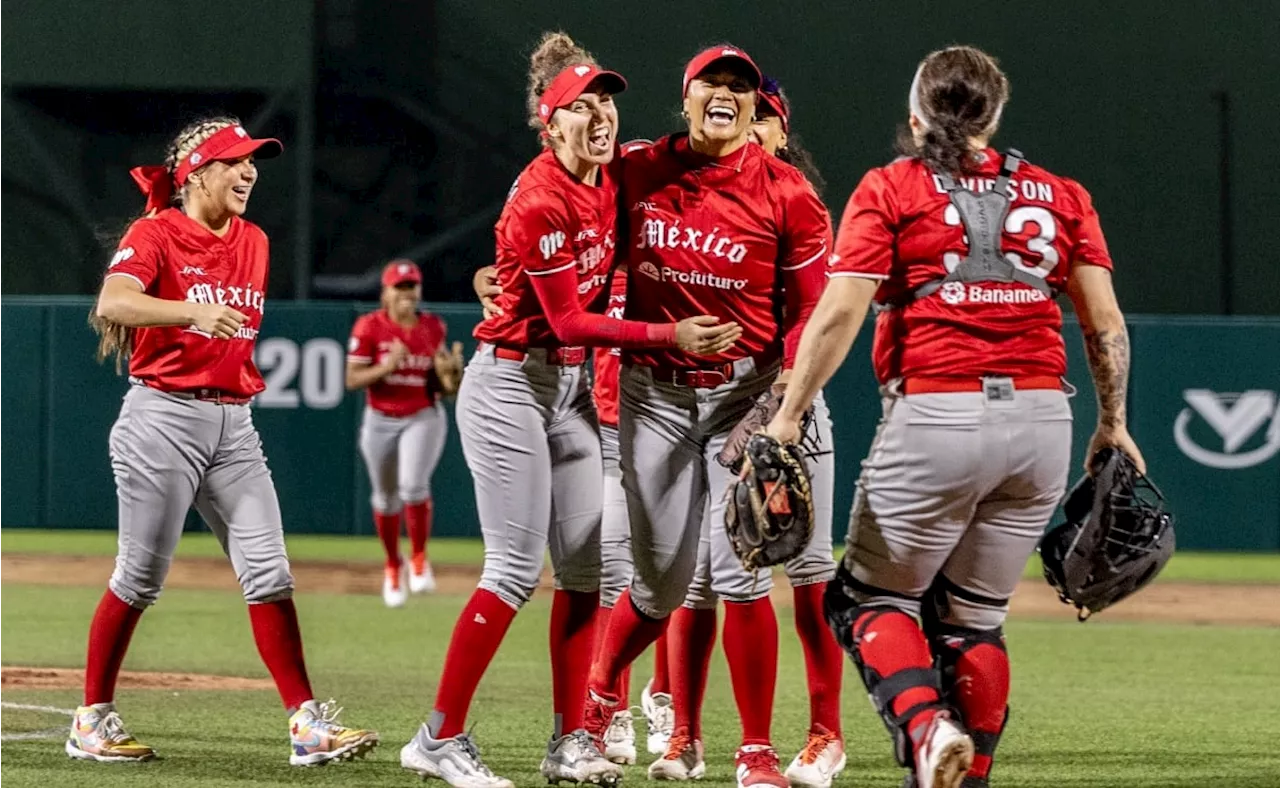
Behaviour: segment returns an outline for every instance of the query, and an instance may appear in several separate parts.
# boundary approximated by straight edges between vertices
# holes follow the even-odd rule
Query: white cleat
[[[921,744],[915,753],[917,788],[958,788],[972,764],[974,753],[974,743],[961,727],[952,720],[949,712],[939,711],[925,729]]]
[[[661,755],[667,752],[674,725],[674,709],[672,696],[667,693],[651,693],[652,678],[646,684],[641,694],[641,708],[646,718],[648,731],[647,742],[648,753]]]
[[[794,788],[831,788],[833,781],[845,768],[847,760],[843,744],[837,735],[818,725],[819,730],[810,732],[805,748],[799,753],[783,773]]]
[[[451,738],[433,739],[424,723],[412,740],[400,750],[400,766],[425,778],[436,778],[444,781],[455,788],[515,788],[510,780],[496,776],[481,760],[478,749],[468,734],[461,734]]]
[[[668,746],[662,757],[652,763],[648,769],[648,779],[655,780],[685,781],[701,779],[705,775],[706,767],[702,742],[685,735],[683,727],[682,732],[671,737]]]
[[[584,783],[607,786],[615,786],[621,781],[622,773],[620,766],[605,758],[585,730],[579,729],[557,739],[553,738],[548,743],[547,753],[540,766],[540,771],[550,784],[555,785],[561,782]]]
[[[382,594],[385,605],[389,608],[399,608],[404,606],[407,598],[407,570],[403,561],[399,568],[394,570],[388,567],[384,569],[384,580],[382,590]]]
[[[152,760],[157,756],[152,748],[137,741],[125,728],[112,702],[78,707],[74,715],[68,739],[64,748],[67,755],[75,759],[102,762],[140,762]]]
[[[408,571],[408,593],[413,594],[435,594],[435,573],[431,571],[431,565],[423,560],[421,572],[414,572],[412,562]]]
[[[626,765],[636,764],[637,754],[635,743],[635,733],[632,714],[630,710],[615,712],[603,737],[603,754],[610,762]]]

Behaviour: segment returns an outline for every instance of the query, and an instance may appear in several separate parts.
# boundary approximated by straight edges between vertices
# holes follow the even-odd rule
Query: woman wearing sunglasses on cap
[[[358,318],[352,329],[347,357],[346,384],[348,390],[365,389],[367,400],[360,431],[359,448],[370,478],[374,524],[385,551],[383,599],[387,607],[403,607],[408,593],[427,593],[434,590],[435,582],[426,551],[432,523],[431,479],[443,450],[447,431],[447,418],[439,398],[456,394],[461,375],[461,344],[455,342],[452,351],[445,351],[446,324],[439,316],[420,310],[422,273],[414,261],[401,259],[386,264],[382,277],[381,308]],[[402,559],[399,547],[402,517],[410,538],[411,556],[407,565]]]
[[[589,733],[601,737],[618,708],[621,672],[661,633],[666,619],[685,602],[699,566],[709,567],[709,579],[697,607],[714,607],[718,597],[726,601],[725,647],[743,726],[742,744],[736,755],[738,785],[787,785],[770,740],[778,642],[776,617],[769,598],[770,576],[747,576],[730,550],[712,552],[711,540],[723,540],[723,496],[732,474],[716,460],[731,430],[774,383],[783,384],[799,335],[824,286],[831,223],[825,208],[802,173],[749,142],[762,79],[758,67],[740,48],[722,44],[699,53],[686,67],[682,86],[688,130],[626,155],[623,164],[623,202],[629,236],[622,240],[628,271],[627,317],[645,320],[671,320],[705,312],[743,325],[743,337],[736,346],[709,359],[674,350],[624,350],[619,414],[620,462],[630,521],[635,569],[631,586],[612,610],[600,658],[592,667],[586,718]],[[687,730],[675,730],[655,778],[686,779],[705,771],[696,719]],[[672,681],[679,682],[678,670],[705,673],[706,665],[671,662]],[[684,682],[692,688],[704,683],[696,676]],[[727,561],[711,563],[714,555],[728,555]]]
[[[83,706],[76,711],[65,750],[73,758],[104,762],[145,761],[156,755],[126,731],[114,706],[116,678],[142,612],[158,600],[190,508],[195,506],[231,560],[248,606],[255,643],[289,713],[290,764],[313,765],[365,755],[379,743],[376,732],[342,727],[331,703],[316,704],[307,676],[278,499],[248,403],[266,387],[252,357],[263,315],[269,264],[267,235],[242,217],[259,176],[255,160],[276,157],[283,149],[277,139],[253,139],[235,118],[216,117],[190,124],[171,141],[164,165],[135,168],[131,173],[147,198],[147,214],[130,225],[108,267],[91,322],[100,337],[98,356],[127,360],[131,384],[110,434],[109,447],[119,500],[119,550],[114,571],[90,626]]]
[[[457,620],[431,715],[401,754],[401,765],[421,775],[439,777],[459,788],[511,787],[484,765],[464,727],[472,696],[517,612],[535,590],[548,547],[556,579],[550,636],[554,722],[541,772],[551,781],[611,783],[621,778],[621,768],[605,759],[582,727],[583,703],[599,602],[602,468],[598,426],[584,367],[588,346],[674,347],[711,356],[733,345],[741,332],[737,325],[703,315],[651,322],[619,320],[587,309],[603,310],[615,248],[617,181],[611,166],[617,146],[618,114],[612,98],[627,87],[621,75],[600,69],[594,58],[562,33],[546,34],[531,58],[528,98],[531,122],[545,147],[514,183],[496,227],[500,315],[480,323],[474,333],[479,342],[458,394],[457,419],[466,460],[474,479],[486,556],[480,584]]]

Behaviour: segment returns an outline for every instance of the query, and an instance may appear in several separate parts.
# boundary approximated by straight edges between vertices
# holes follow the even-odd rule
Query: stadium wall
[[[1280,551],[1280,356],[1280,318],[1130,317],[1134,354],[1129,409],[1132,429],[1158,482],[1178,516],[1179,547],[1214,550]],[[115,528],[116,508],[106,440],[128,382],[93,360],[94,336],[85,324],[91,299],[71,297],[6,297],[0,304],[0,363],[6,375],[0,394],[0,501],[4,527]],[[372,304],[281,302],[271,304],[256,354],[269,386],[255,404],[254,419],[261,432],[289,532],[371,534],[368,480],[355,448],[364,395],[344,392],[345,343],[354,318]],[[854,479],[879,417],[878,393],[869,369],[869,334],[864,334],[826,392],[835,422],[838,478],[835,531],[844,535]],[[450,405],[450,431],[444,456],[433,481],[438,535],[478,535],[472,484],[463,460]],[[1073,468],[1078,468],[1097,413],[1076,325],[1067,318],[1068,380],[1077,387]],[[441,304],[429,306],[447,320],[451,337],[474,349],[470,331],[480,314],[477,307]],[[188,527],[201,527],[193,515]]]

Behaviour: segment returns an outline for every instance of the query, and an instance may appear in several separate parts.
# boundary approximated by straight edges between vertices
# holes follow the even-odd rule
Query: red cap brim
[[[750,74],[754,79],[754,87],[758,89],[763,81],[762,73],[752,58],[744,51],[738,48],[729,46],[716,46],[704,50],[695,56],[685,68],[682,91],[687,94],[689,83],[700,74],[707,70],[714,63],[721,60],[736,60],[745,64]]]
[[[236,143],[218,154],[214,159],[223,161],[238,159],[251,154],[260,159],[269,159],[281,155],[283,148],[282,143],[276,138],[263,138],[261,139],[249,139]]]
[[[538,113],[540,119],[545,125],[555,110],[571,103],[584,93],[596,81],[600,81],[600,89],[612,95],[620,94],[627,89],[627,82],[619,73],[584,64],[579,64],[565,69],[555,78],[540,98]]]

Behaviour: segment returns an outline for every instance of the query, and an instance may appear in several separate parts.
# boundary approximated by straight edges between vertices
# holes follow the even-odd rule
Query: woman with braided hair
[[[131,223],[109,265],[90,323],[100,335],[99,360],[114,356],[118,370],[127,360],[130,386],[108,441],[119,501],[119,550],[114,571],[90,626],[83,705],[76,710],[65,750],[72,758],[102,762],[147,761],[156,753],[127,732],[115,708],[115,685],[129,642],[143,611],[158,599],[189,510],[194,504],[229,556],[243,590],[257,647],[289,713],[290,764],[304,766],[363,756],[378,744],[377,733],[344,727],[337,720],[338,707],[315,702],[306,670],[277,495],[249,409],[250,399],[266,387],[252,357],[264,309],[268,270],[268,242],[263,230],[242,218],[259,175],[254,159],[278,156],[283,148],[277,139],[253,139],[236,118],[215,117],[189,125],[171,142],[164,166],[134,168],[131,174],[147,198],[146,215]]]

